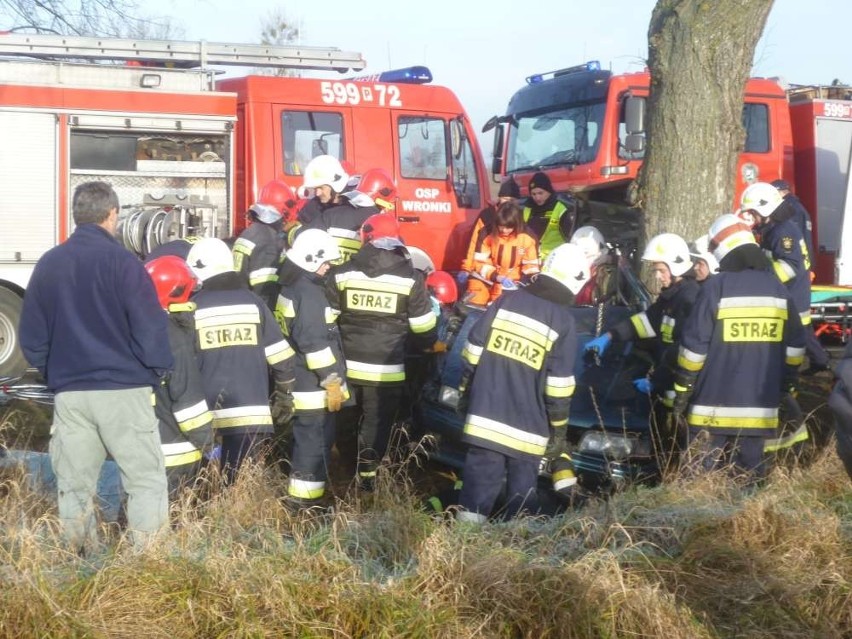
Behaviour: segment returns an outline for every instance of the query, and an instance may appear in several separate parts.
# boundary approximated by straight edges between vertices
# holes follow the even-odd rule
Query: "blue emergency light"
[[[528,76],[525,81],[529,84],[535,84],[543,81],[545,77],[551,75],[555,77],[586,72],[593,72],[601,70],[601,66],[599,61],[594,60],[583,64],[561,69]]]
[[[409,67],[386,71],[379,74],[378,81],[383,82],[422,84],[431,82],[433,78],[430,70],[424,66],[413,66]]]

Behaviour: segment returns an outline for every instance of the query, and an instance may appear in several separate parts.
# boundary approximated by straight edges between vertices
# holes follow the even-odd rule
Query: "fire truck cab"
[[[236,145],[236,209],[246,211],[259,189],[266,182],[279,176],[295,188],[301,186],[304,167],[316,155],[330,154],[353,165],[358,173],[380,166],[394,177],[399,192],[395,210],[406,243],[428,257],[432,267],[457,270],[464,255],[472,223],[488,196],[488,177],[472,125],[457,97],[448,88],[429,85],[431,73],[423,67],[412,67],[369,77],[337,80],[251,76],[224,80],[217,86],[237,95],[238,109]]]

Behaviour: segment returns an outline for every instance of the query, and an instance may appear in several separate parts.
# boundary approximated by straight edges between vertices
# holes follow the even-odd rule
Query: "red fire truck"
[[[432,76],[422,67],[353,80],[257,76],[216,80],[216,64],[345,72],[364,68],[362,55],[332,48],[267,46],[198,42],[146,41],[0,33],[0,126],[5,147],[0,155],[0,339],[0,377],[19,373],[26,366],[15,338],[23,292],[38,257],[72,233],[70,197],[78,183],[99,179],[112,183],[121,201],[119,236],[128,248],[143,256],[158,244],[187,235],[229,237],[245,226],[245,212],[267,180],[282,178],[295,188],[301,185],[301,168],[316,155],[330,153],[362,170],[382,166],[395,177],[400,195],[396,210],[407,243],[426,261],[440,267],[460,263],[469,228],[487,196],[488,177],[471,123],[456,96],[448,89],[427,84]]]
[[[645,106],[651,79],[647,72],[616,75],[601,69],[599,62],[592,62],[525,78],[527,83],[512,96],[505,115],[491,119],[485,128],[495,128],[493,173],[513,176],[523,186],[534,171],[546,171],[557,190],[578,193],[583,204],[623,205],[628,187],[636,176],[644,156]],[[847,87],[782,87],[776,79],[749,79],[745,89],[742,121],[746,133],[745,148],[738,161],[736,199],[747,185],[756,181],[770,181],[782,177],[789,181],[814,218],[814,240],[819,253],[815,258],[817,282],[835,283],[835,262],[840,246],[843,204],[852,139],[852,91]],[[839,282],[852,285],[852,274]]]

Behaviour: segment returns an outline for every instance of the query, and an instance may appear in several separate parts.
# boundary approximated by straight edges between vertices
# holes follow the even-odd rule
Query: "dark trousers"
[[[357,402],[360,408],[360,428],[358,428],[358,475],[365,478],[374,476],[379,463],[386,453],[403,395],[402,385],[386,386],[366,386],[353,384],[351,387],[354,391]]]
[[[313,482],[325,482],[328,477],[328,469],[331,450],[335,437],[336,415],[327,411],[297,411],[292,421],[293,437],[293,445],[290,474],[292,478]]]
[[[701,429],[689,428],[690,446],[696,440],[700,442],[698,453],[700,466],[706,471],[717,470],[730,465],[736,472],[748,474],[752,480],[762,479],[766,474],[767,470],[764,451],[765,438],[760,436],[729,435],[711,434],[704,440],[706,431]]]
[[[267,433],[243,433],[241,434],[223,434],[220,465],[225,478],[228,483],[232,483],[236,477],[244,461],[249,458],[261,459],[265,453],[270,437]]]
[[[843,464],[851,480],[852,478],[852,422],[841,418],[841,416],[836,414],[835,419],[836,447],[837,453]]]
[[[504,478],[506,482],[506,503],[503,514],[505,518],[511,518],[523,511],[534,512],[538,511],[538,500],[536,490],[539,464],[540,460],[526,457],[516,458],[476,446],[471,446],[467,452],[462,476],[463,484],[459,498],[460,506],[466,510],[486,516],[490,516],[503,486]]]
[[[176,500],[184,489],[192,488],[201,466],[201,461],[175,466],[165,468],[168,486],[168,493],[170,501]]]

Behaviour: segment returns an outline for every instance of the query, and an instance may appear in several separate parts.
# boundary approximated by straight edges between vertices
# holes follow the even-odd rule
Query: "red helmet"
[[[393,179],[384,169],[378,168],[372,168],[365,172],[362,176],[357,188],[357,190],[367,195],[382,209],[388,210],[394,207],[393,201],[397,198],[397,190]]]
[[[197,283],[196,279],[186,261],[176,256],[168,255],[146,262],[144,266],[154,284],[158,299],[163,309],[168,310],[170,304],[179,304],[187,302]]]
[[[399,239],[400,233],[399,226],[395,217],[389,214],[379,213],[371,216],[361,225],[361,238],[362,244],[383,238],[390,238]]]
[[[456,302],[458,298],[458,291],[455,279],[450,274],[445,271],[433,271],[426,277],[426,285],[432,295],[442,304],[452,304]]]
[[[282,217],[287,218],[294,211],[298,199],[292,188],[287,184],[281,180],[276,180],[271,181],[264,185],[260,192],[257,203],[272,206],[280,213]]]

